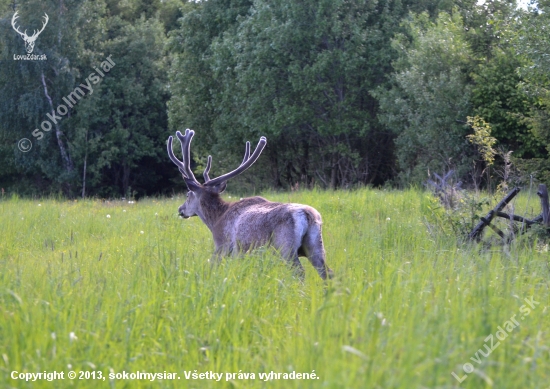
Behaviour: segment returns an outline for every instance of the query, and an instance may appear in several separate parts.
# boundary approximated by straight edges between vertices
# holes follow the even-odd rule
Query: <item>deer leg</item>
[[[214,252],[209,260],[212,269],[215,265],[219,265],[220,264],[222,259],[222,255],[220,251],[219,250],[215,250],[215,252]]]
[[[302,245],[300,248],[306,255],[308,259],[313,266],[315,268],[322,279],[331,278],[334,276],[333,271],[326,265],[325,254],[320,225],[314,225],[309,228],[304,237]]]
[[[300,280],[304,280],[305,276],[305,271],[301,263],[297,254],[296,252],[296,254],[292,256],[289,260],[291,267],[296,274]]]
[[[288,242],[294,237],[290,236],[278,235],[274,240],[274,246],[280,253],[283,258],[289,263],[291,267],[298,277],[299,279],[303,280],[305,277],[305,272],[303,267],[299,259],[298,255],[298,251],[296,247],[289,247]]]
[[[212,265],[221,263],[222,258],[232,254],[232,245],[216,245],[214,253],[211,258]]]
[[[280,250],[283,258],[287,261],[288,261],[291,267],[298,277],[299,279],[303,280],[305,277],[305,272],[303,267],[299,259],[298,255],[297,250],[291,249],[286,249],[288,250],[281,249],[283,250]]]

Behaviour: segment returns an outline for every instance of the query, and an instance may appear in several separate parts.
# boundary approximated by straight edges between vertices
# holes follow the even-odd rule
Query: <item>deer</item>
[[[258,159],[267,143],[266,138],[262,135],[254,152],[250,155],[250,142],[246,142],[244,157],[241,164],[235,170],[212,179],[209,175],[212,164],[212,157],[208,155],[206,167],[203,174],[204,184],[199,183],[190,167],[190,145],[195,132],[187,128],[184,135],[178,130],[176,134],[181,146],[183,160],[179,160],[173,153],[173,136],[168,136],[167,149],[170,159],[178,168],[188,188],[186,201],[178,209],[179,215],[185,219],[198,216],[211,232],[215,246],[214,257],[218,263],[222,257],[238,255],[262,246],[274,247],[296,272],[300,279],[304,279],[304,269],[298,257],[305,255],[323,280],[333,277],[333,272],[327,265],[325,260],[326,256],[322,236],[322,221],[320,213],[311,206],[301,204],[272,202],[258,196],[245,198],[235,202],[227,202],[220,197],[226,188],[228,180],[241,174],[253,165]]]
[[[25,47],[28,54],[30,54],[33,52],[36,40],[40,34],[46,26],[49,20],[47,13],[44,17],[45,20],[40,30],[34,30],[33,35],[29,37],[26,33],[27,29],[23,32],[19,31],[19,27],[17,27],[15,23],[18,16],[17,17],[18,12],[14,12],[11,23],[14,30],[21,35],[25,43]]]

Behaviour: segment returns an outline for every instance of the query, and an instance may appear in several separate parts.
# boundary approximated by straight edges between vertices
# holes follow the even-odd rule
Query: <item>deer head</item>
[[[265,147],[267,142],[265,137],[261,137],[255,150],[250,156],[250,142],[246,142],[245,152],[243,160],[238,168],[217,178],[211,179],[209,175],[212,162],[212,157],[208,155],[207,165],[203,174],[204,180],[204,184],[200,184],[196,179],[190,168],[190,145],[195,132],[192,130],[187,129],[184,136],[179,130],[176,134],[181,144],[183,161],[180,161],[174,154],[172,149],[173,137],[168,137],[167,148],[169,156],[172,161],[178,168],[184,179],[189,190],[186,202],[179,209],[179,214],[185,218],[198,215],[201,216],[201,198],[205,195],[218,195],[224,191],[228,180],[240,174],[252,166],[259,157]]]
[[[50,19],[46,13],[44,17],[45,20],[42,27],[39,31],[35,30],[34,31],[33,35],[29,37],[26,33],[26,29],[24,32],[19,31],[19,29],[16,25],[15,22],[18,17],[16,11],[12,18],[12,26],[15,31],[19,33],[25,42],[25,47],[28,54],[32,53],[34,48],[35,42],[37,38],[44,29]]]

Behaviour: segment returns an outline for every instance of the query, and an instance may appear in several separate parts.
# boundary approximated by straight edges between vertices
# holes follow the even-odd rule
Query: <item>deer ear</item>
[[[212,186],[212,190],[216,193],[220,194],[224,192],[226,188],[227,184],[227,181],[222,181],[222,182],[214,186]]]
[[[200,184],[197,183],[192,180],[185,179],[186,184],[189,190],[194,192],[199,191],[202,189],[202,185],[201,187]]]

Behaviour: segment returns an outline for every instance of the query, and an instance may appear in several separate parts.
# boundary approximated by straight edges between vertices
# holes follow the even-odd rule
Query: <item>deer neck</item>
[[[223,214],[225,213],[229,206],[229,203],[225,202],[218,194],[204,193],[200,201],[200,212],[198,215],[208,228],[212,231],[214,227],[217,223]]]

